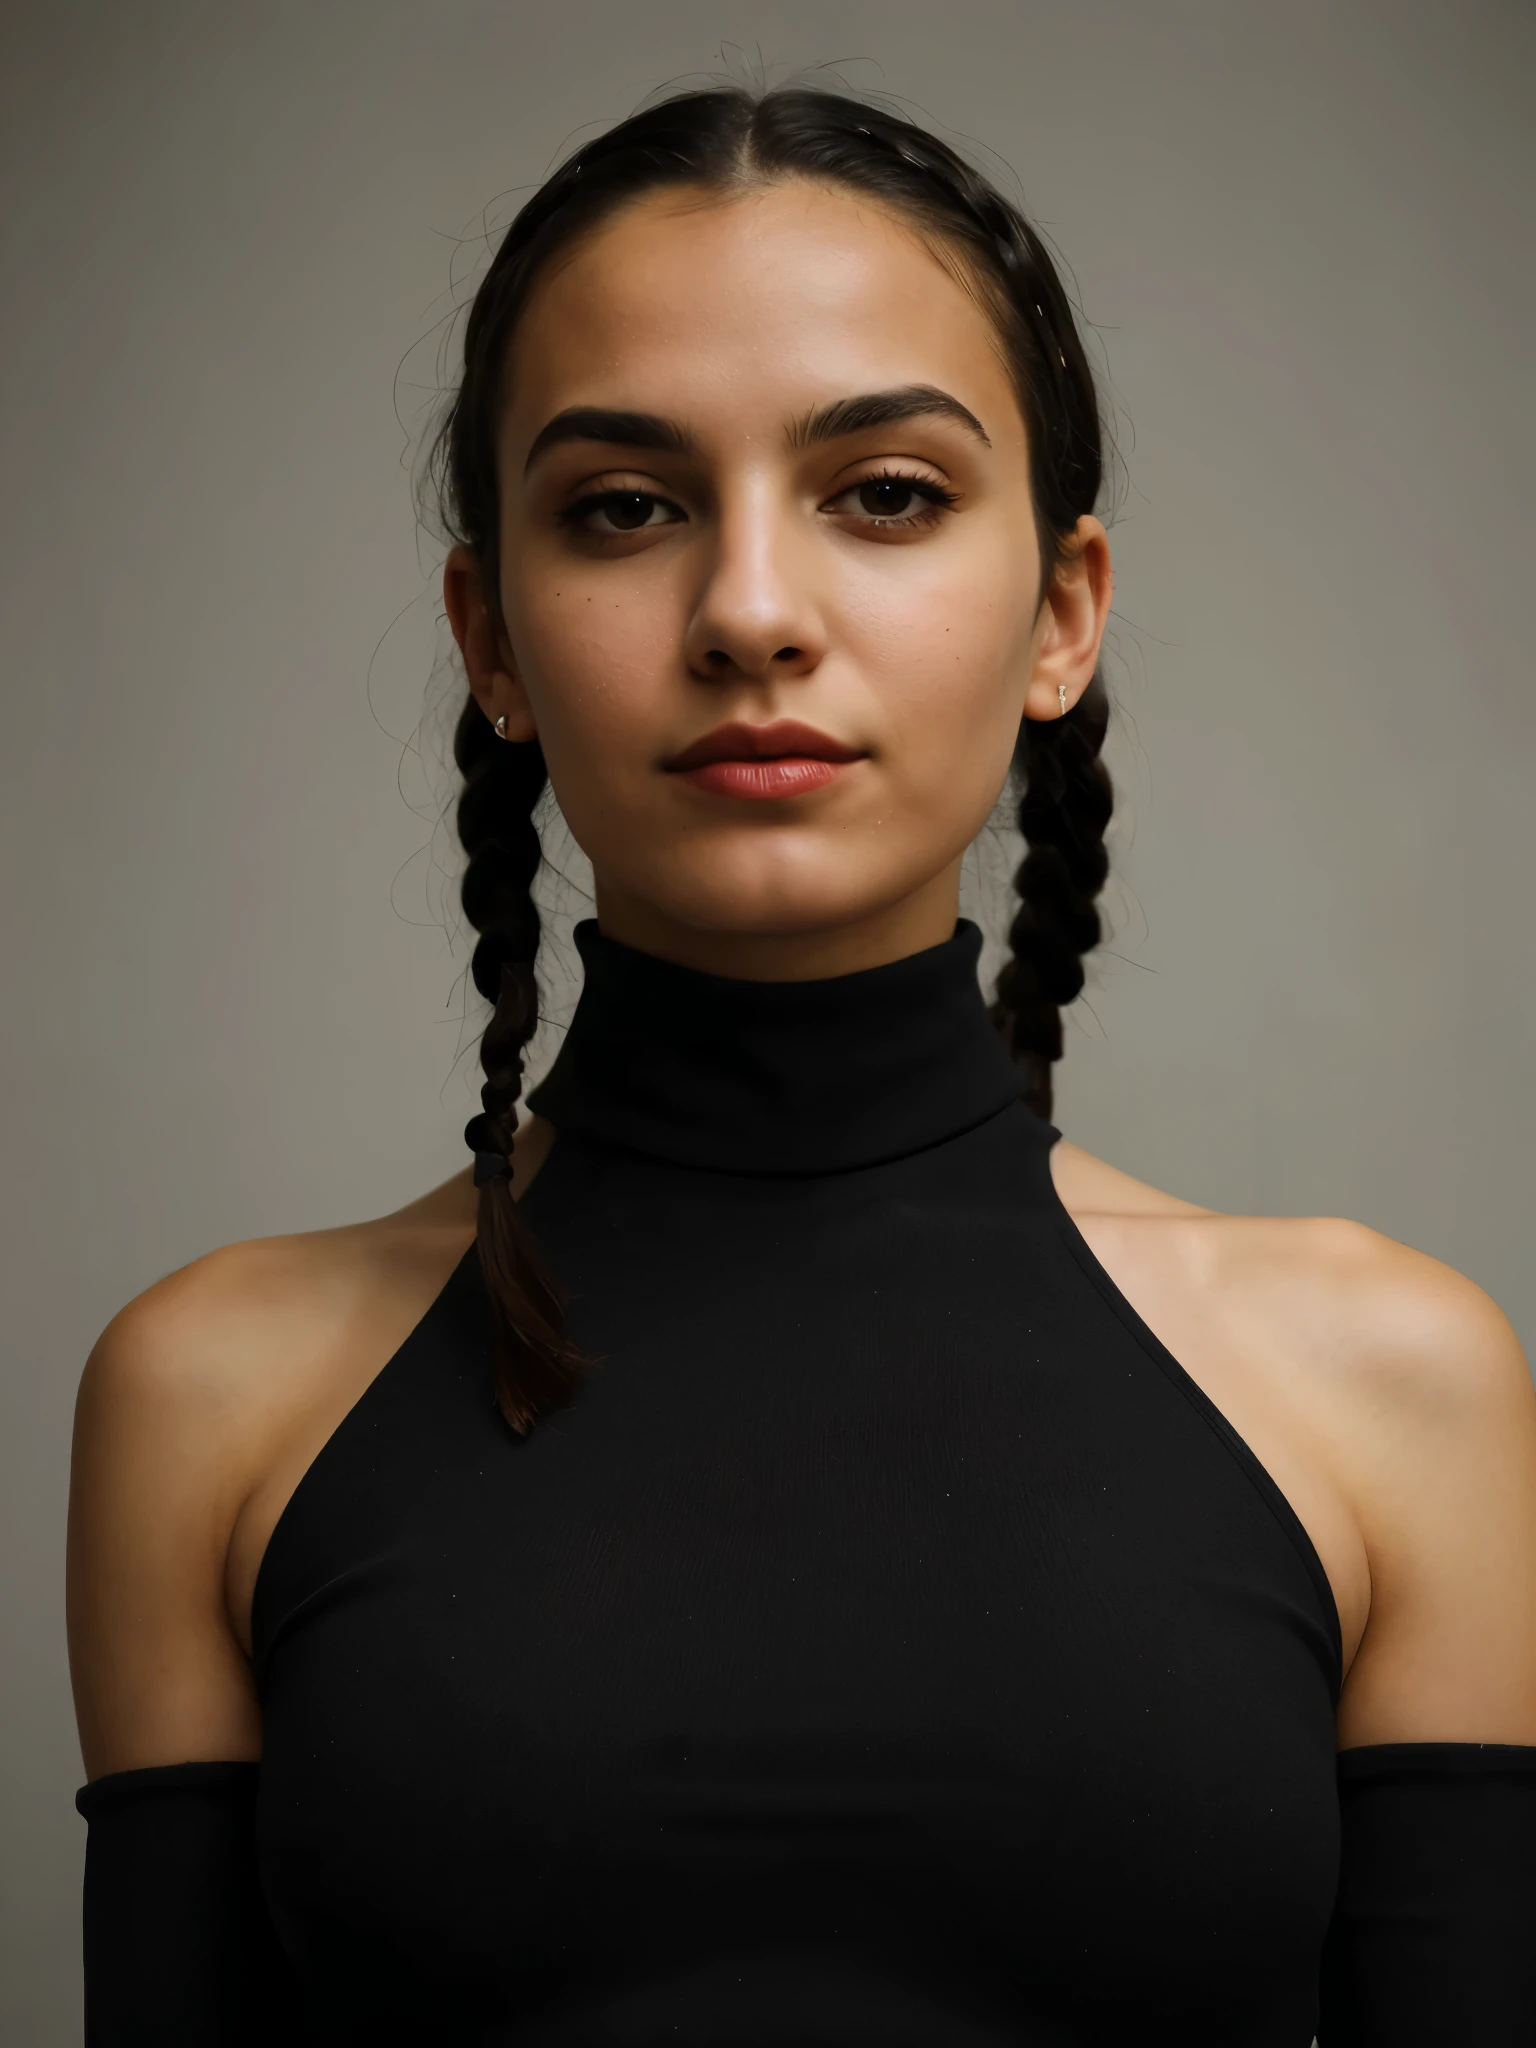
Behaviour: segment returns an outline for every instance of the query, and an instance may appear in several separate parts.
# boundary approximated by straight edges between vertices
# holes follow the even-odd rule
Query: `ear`
[[[1105,528],[1094,515],[1083,515],[1046,593],[1036,625],[1032,669],[1024,700],[1024,716],[1046,721],[1063,716],[1059,686],[1066,686],[1066,708],[1069,712],[1092,681],[1113,595],[1113,571]]]
[[[523,742],[537,736],[530,703],[518,674],[498,604],[487,599],[477,561],[467,548],[455,546],[449,553],[444,564],[444,600],[448,619],[462,657],[471,693],[491,723],[505,715],[505,738]]]

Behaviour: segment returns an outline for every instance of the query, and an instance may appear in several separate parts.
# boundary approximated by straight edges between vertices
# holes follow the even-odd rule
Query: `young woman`
[[[457,742],[474,981],[492,1002],[473,1167],[399,1212],[362,1226],[226,1247],[157,1284],[113,1319],[84,1373],[72,1501],[70,1627],[87,1788],[85,1950],[91,2042],[903,2043],[1510,2044],[1536,2039],[1536,1395],[1508,1321],[1466,1278],[1352,1222],[1229,1216],[1171,1197],[1078,1150],[1051,1125],[1051,1074],[1105,876],[1102,639],[1111,594],[1096,391],[1058,276],[1026,221],[921,128],[842,96],[784,89],[678,96],[583,147],[520,212],[477,295],[437,471],[453,533],[445,600],[469,681]],[[567,1039],[518,1120],[523,1052],[536,1022],[535,806],[548,779],[595,872],[596,916],[576,928],[586,979]],[[979,929],[957,915],[961,858],[1010,782],[1029,849],[995,1003],[978,986]]]

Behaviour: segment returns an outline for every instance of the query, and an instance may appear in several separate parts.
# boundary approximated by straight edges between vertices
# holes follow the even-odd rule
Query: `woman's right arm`
[[[226,1564],[234,1522],[256,1479],[270,1427],[253,1365],[252,1279],[264,1247],[231,1246],[165,1278],[114,1317],[87,1360],[77,1404],[69,1506],[67,1612],[71,1673],[87,1780],[77,1803],[88,1822],[83,1918],[87,2048],[275,2043],[296,2038],[295,1993],[255,1876],[253,1820],[262,1726],[249,1666],[227,1609]]]

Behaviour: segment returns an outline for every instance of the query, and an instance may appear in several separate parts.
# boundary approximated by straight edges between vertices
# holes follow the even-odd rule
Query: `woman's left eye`
[[[853,498],[852,511],[874,525],[889,527],[918,527],[934,524],[944,510],[956,503],[956,494],[931,480],[896,474],[883,474],[868,478],[848,487],[830,502],[835,506]]]

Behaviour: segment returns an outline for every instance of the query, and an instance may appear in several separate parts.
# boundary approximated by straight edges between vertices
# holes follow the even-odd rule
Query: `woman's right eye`
[[[562,516],[565,522],[591,534],[609,536],[638,532],[647,528],[673,523],[684,516],[678,506],[654,493],[636,490],[607,490],[588,495],[572,504]],[[671,516],[655,517],[658,512]]]

